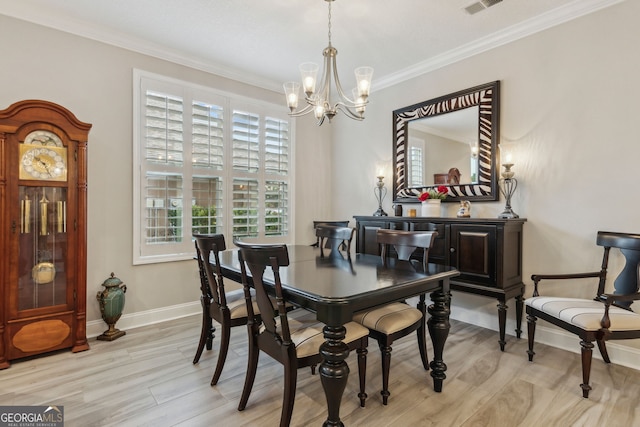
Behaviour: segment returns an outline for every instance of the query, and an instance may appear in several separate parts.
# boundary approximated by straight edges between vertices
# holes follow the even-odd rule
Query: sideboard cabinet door
[[[450,266],[454,267],[460,271],[460,276],[456,280],[469,282],[493,287],[497,287],[496,266],[496,259],[497,227],[493,225],[478,225],[456,224],[451,226]]]

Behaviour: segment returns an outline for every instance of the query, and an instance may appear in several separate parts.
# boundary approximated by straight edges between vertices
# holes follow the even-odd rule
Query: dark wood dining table
[[[288,246],[290,265],[280,269],[284,298],[290,303],[315,312],[318,320],[326,325],[323,330],[325,341],[319,349],[323,359],[319,371],[328,406],[328,417],[323,426],[342,426],[339,415],[341,399],[346,386],[349,370],[345,360],[349,353],[347,345],[343,342],[345,335],[345,324],[351,321],[355,312],[429,293],[432,303],[427,310],[430,315],[427,323],[435,354],[430,364],[430,372],[436,393],[441,391],[447,367],[443,360],[443,349],[449,332],[450,296],[449,279],[460,274],[457,270],[429,263],[426,273],[418,263],[389,259],[386,266],[378,255],[356,254],[350,257],[303,245]],[[241,282],[240,267],[236,250],[228,250],[220,253],[220,263],[223,276]],[[265,275],[265,285],[273,284],[273,275],[269,270]],[[425,312],[425,304],[422,299],[418,308]]]

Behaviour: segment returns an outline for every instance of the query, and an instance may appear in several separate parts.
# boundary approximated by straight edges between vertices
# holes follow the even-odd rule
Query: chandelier
[[[288,82],[284,84],[285,94],[290,111],[289,116],[298,117],[313,112],[320,127],[326,118],[330,121],[340,110],[353,120],[363,120],[370,90],[373,72],[373,68],[367,66],[355,68],[356,86],[352,91],[352,97],[347,96],[340,83],[336,63],[337,49],[331,45],[331,3],[335,0],[326,0],[328,4],[328,46],[323,50],[324,68],[320,83],[320,88],[316,91],[318,65],[314,63],[304,63],[300,65],[300,69],[306,105],[300,110],[296,111],[298,107],[300,83],[294,82]],[[332,76],[339,101],[332,103],[331,99],[332,91]]]

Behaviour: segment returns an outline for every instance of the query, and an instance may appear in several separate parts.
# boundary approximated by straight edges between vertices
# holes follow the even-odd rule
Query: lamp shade
[[[363,97],[365,100],[367,96],[368,97],[370,92],[373,73],[373,68],[366,66],[356,68],[354,72],[356,77],[357,88],[359,97]]]
[[[290,110],[293,111],[298,107],[299,94],[300,84],[296,82],[286,82],[283,86],[284,88],[287,104]]]

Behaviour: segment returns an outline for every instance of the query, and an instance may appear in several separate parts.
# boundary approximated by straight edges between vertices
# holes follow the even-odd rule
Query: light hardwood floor
[[[432,380],[422,368],[414,334],[399,341],[393,346],[389,406],[383,407],[379,393],[381,380],[379,351],[375,342],[370,340],[367,375],[368,406],[360,409],[357,398],[357,370],[354,353],[348,358],[352,373],[342,401],[341,417],[346,426],[602,426],[640,426],[640,372],[594,359],[591,380],[593,390],[588,400],[581,397],[581,373],[579,355],[538,344],[533,364],[527,361],[525,340],[509,336],[505,353],[499,351],[497,332],[452,320],[451,332],[444,353],[448,369],[442,393],[434,393]],[[240,413],[236,409],[244,380],[247,344],[245,327],[233,328],[230,351],[221,379],[215,388],[208,385],[215,365],[219,341],[215,338],[213,350],[204,352],[198,365],[192,363],[199,335],[200,317],[193,316],[127,331],[127,335],[113,342],[90,340],[91,350],[79,353],[63,351],[44,357],[14,362],[10,368],[0,372],[0,405],[64,405],[66,426],[277,426],[279,421],[282,393],[282,368],[262,353],[255,385],[246,410]],[[298,372],[298,384],[292,426],[320,426],[326,418],[325,401],[319,377],[311,375],[307,368]]]

